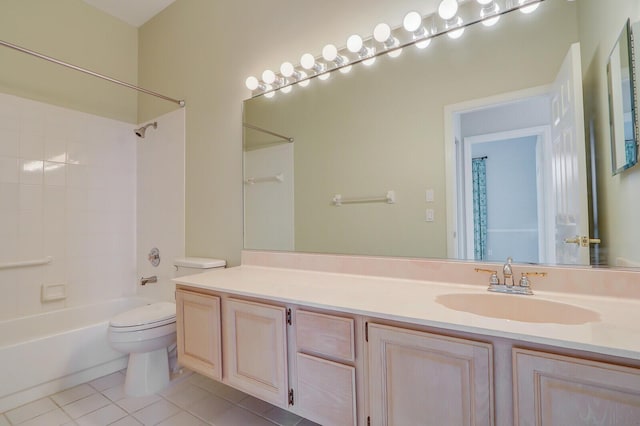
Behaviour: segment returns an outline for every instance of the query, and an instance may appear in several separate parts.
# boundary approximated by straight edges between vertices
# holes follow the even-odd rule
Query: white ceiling
[[[88,4],[121,20],[133,26],[138,27],[142,25],[176,0],[83,0]]]

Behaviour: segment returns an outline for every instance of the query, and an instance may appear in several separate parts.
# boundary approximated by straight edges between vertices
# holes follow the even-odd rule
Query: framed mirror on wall
[[[287,92],[276,90],[271,97],[259,95],[244,101],[244,127],[245,249],[503,262],[507,254],[517,262],[565,265],[640,267],[640,227],[634,226],[640,206],[640,167],[634,167],[621,175],[612,176],[606,65],[625,20],[640,21],[636,0],[621,0],[613,5],[597,0],[544,0],[533,13],[506,12],[493,27],[477,23],[467,27],[462,38],[433,37],[428,47],[404,46],[400,55],[379,54],[373,63],[354,63],[350,73],[330,72],[327,79],[313,78],[293,84]],[[486,218],[474,219],[472,159],[485,157],[486,177]],[[333,203],[338,194],[344,199],[370,199],[376,202]],[[370,38],[364,45],[381,48]],[[387,202],[389,191],[394,193],[394,202]],[[476,233],[476,223],[486,226]]]
[[[614,175],[619,173],[637,164],[638,160],[638,132],[637,87],[634,50],[634,35],[630,20],[627,21],[611,52],[607,66],[609,110],[610,118],[612,171]]]

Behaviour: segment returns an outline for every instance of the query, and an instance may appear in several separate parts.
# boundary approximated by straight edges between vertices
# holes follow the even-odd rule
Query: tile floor
[[[157,394],[145,397],[127,397],[123,391],[124,376],[123,372],[118,372],[72,388],[0,414],[0,426],[18,425],[31,426],[75,425],[82,426],[123,426],[146,425],[177,426],[271,426],[275,425],[288,426],[319,426],[314,423],[267,403],[200,375],[187,373],[186,376],[174,381],[170,387]]]

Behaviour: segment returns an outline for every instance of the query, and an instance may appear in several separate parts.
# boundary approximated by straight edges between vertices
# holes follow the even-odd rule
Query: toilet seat
[[[176,323],[176,307],[175,303],[165,302],[159,302],[136,308],[118,315],[111,319],[110,324],[110,331],[117,333],[133,332],[151,329]]]

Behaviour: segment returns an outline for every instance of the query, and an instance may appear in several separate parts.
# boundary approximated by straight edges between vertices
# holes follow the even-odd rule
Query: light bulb
[[[322,53],[323,58],[327,61],[334,61],[338,56],[338,51],[335,45],[331,44],[328,44],[323,48]]]
[[[388,56],[392,58],[395,58],[401,55],[403,49],[399,48],[399,49],[394,50],[388,53]]]
[[[310,81],[309,79],[305,79],[307,78],[307,74],[303,71],[299,71],[298,74],[299,74],[298,79],[299,80],[303,80],[299,82],[298,85],[302,87],[306,87],[309,85]]]
[[[324,81],[325,80],[326,80],[330,77],[331,73],[327,72],[318,76],[319,79]]]
[[[374,56],[370,58],[363,61],[363,65],[368,66],[370,66],[374,64],[376,60],[376,57]]]
[[[355,53],[359,53],[361,50],[363,46],[363,41],[362,39],[359,35],[355,34],[350,36],[347,40],[347,48],[350,52]]]
[[[480,12],[480,17],[482,20],[482,24],[487,27],[490,27],[494,25],[499,21],[500,17],[498,14],[500,10],[499,5],[493,0],[477,0],[483,6]]]
[[[252,91],[256,90],[259,86],[259,82],[257,78],[253,76],[251,76],[246,79],[245,84],[248,89]]]
[[[268,69],[264,71],[262,75],[262,79],[266,84],[270,84],[269,85],[274,83],[276,79],[276,76],[274,72]]]
[[[280,89],[282,93],[290,93],[292,89],[292,86],[290,85],[283,87]]]
[[[429,46],[431,42],[431,38],[428,38],[426,39],[415,43],[415,46],[419,49],[424,49]]]
[[[267,98],[273,98],[275,96],[275,92],[273,91],[269,92],[264,94],[266,95],[263,95]]]
[[[461,28],[456,30],[448,32],[447,35],[452,39],[456,39],[460,38],[463,34],[465,30],[465,28]]]
[[[438,8],[438,13],[441,18],[445,20],[449,20],[454,17],[457,13],[458,9],[458,5],[457,0],[442,0]]]
[[[528,2],[528,0],[519,0],[519,4],[521,5],[520,11],[525,14],[528,14],[533,12],[539,7],[540,3],[538,1],[534,4],[526,6],[521,6],[524,4]]]
[[[422,17],[419,13],[415,11],[411,11],[405,15],[403,22],[403,26],[406,31],[410,32],[414,32],[419,29],[422,25]]]
[[[295,71],[295,67],[289,62],[285,62],[281,64],[280,71],[283,76],[287,78],[293,76],[293,75]]]
[[[314,69],[313,68],[315,64],[315,59],[312,54],[306,53],[304,54],[303,54],[300,60],[300,63],[302,67],[308,70]]]
[[[340,73],[344,74],[348,74],[351,70],[352,69],[352,65],[350,65],[342,67],[339,69]]]
[[[382,43],[386,42],[390,37],[391,33],[391,29],[388,24],[384,23],[379,23],[374,29],[374,39],[379,42]]]

